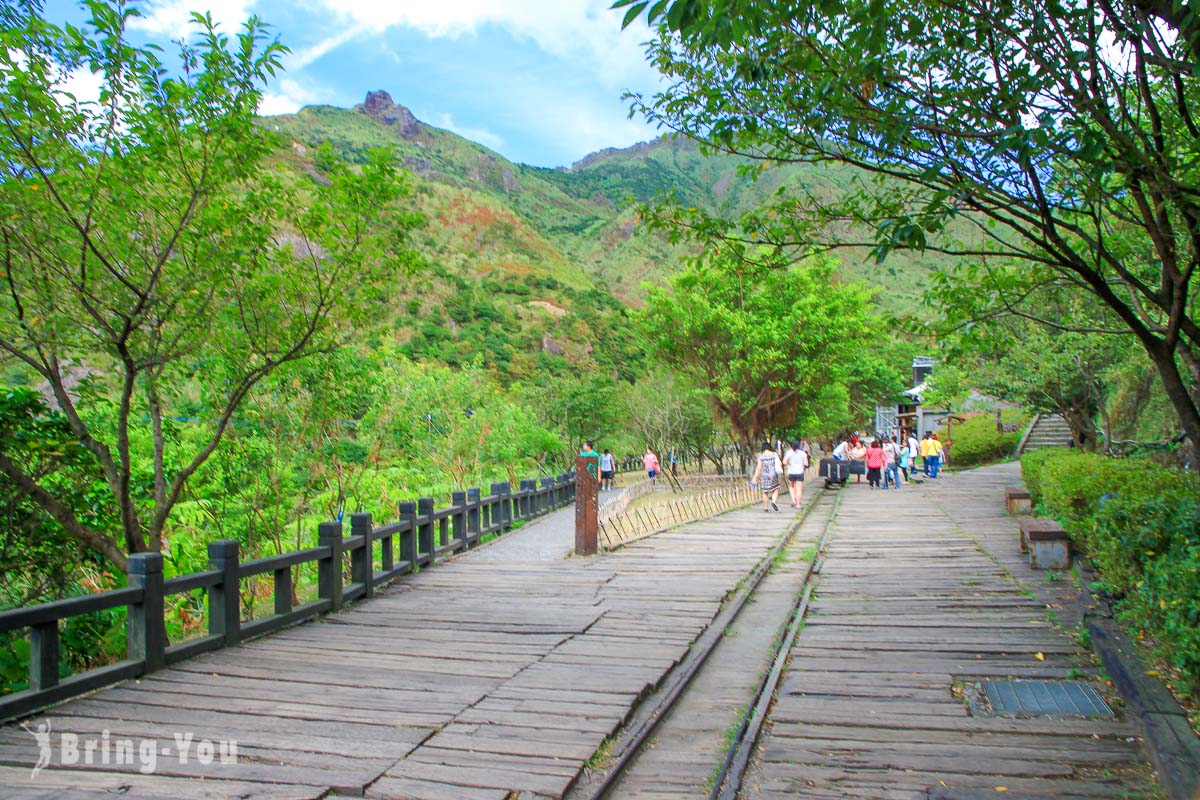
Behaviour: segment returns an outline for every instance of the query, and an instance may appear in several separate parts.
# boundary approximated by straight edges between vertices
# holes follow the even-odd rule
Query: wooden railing
[[[517,521],[527,520],[574,501],[575,475],[566,473],[555,478],[522,481],[515,492],[507,482],[491,484],[491,494],[482,497],[478,488],[453,493],[450,507],[435,510],[432,497],[399,504],[399,521],[376,527],[369,513],[350,514],[350,535],[345,537],[342,522],[320,523],[316,548],[241,562],[238,542],[225,540],[208,543],[209,570],[164,580],[161,553],[136,553],[127,560],[127,587],[95,594],[0,612],[0,633],[29,629],[29,689],[0,698],[0,720],[17,717],[48,705],[288,626],[324,613],[337,611],[347,602],[371,597],[379,585],[419,568],[433,565],[437,559],[477,545],[485,535],[507,531]],[[127,658],[118,662],[60,679],[59,623],[72,617],[126,607]],[[207,635],[171,645],[166,634],[166,597],[196,590],[206,591],[209,608]],[[241,619],[239,585],[242,579],[265,574],[273,575],[274,609],[271,615],[248,622]],[[293,606],[292,568],[314,562],[317,567],[317,600]],[[375,559],[375,543],[380,544],[378,564]]]

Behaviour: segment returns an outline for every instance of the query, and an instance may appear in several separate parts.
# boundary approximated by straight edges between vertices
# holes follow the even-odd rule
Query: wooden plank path
[[[848,485],[806,625],[796,643],[760,748],[761,760],[744,785],[744,797],[866,798],[924,800],[931,798],[1089,798],[1161,796],[1133,725],[1120,719],[1001,718],[972,715],[951,687],[983,678],[1064,679],[1073,668],[1094,676],[1096,669],[1067,631],[1053,624],[1047,611],[1070,624],[1070,582],[1048,582],[1044,573],[1031,571],[1018,553],[1016,521],[1003,510],[1002,487],[1020,482],[1017,465],[1002,465],[949,476],[898,491],[875,491]]]
[[[748,509],[656,536],[604,557],[496,562],[470,554],[405,580],[370,600],[322,620],[198,658],[63,705],[27,723],[31,730],[50,724],[52,765],[30,779],[39,751],[31,734],[15,726],[0,728],[0,796],[7,798],[99,798],[122,794],[138,798],[321,798],[332,794],[381,798],[460,798],[561,797],[602,742],[625,720],[634,704],[681,658],[736,585],[785,529],[791,517]],[[193,744],[236,740],[236,763],[204,758],[194,745],[183,761],[176,735]],[[63,765],[63,741],[70,735],[97,748]],[[132,756],[116,764],[122,741],[133,747]],[[153,749],[152,765],[140,750],[146,742]]]

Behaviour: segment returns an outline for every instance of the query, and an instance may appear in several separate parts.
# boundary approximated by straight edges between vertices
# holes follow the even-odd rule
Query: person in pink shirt
[[[865,458],[866,456],[867,477],[870,488],[881,488],[881,475],[884,464],[884,454],[880,438],[876,437],[867,448]]]
[[[651,480],[652,486],[655,485],[655,479],[660,469],[658,458],[651,448],[647,447],[646,453],[643,457],[643,462],[649,478]]]

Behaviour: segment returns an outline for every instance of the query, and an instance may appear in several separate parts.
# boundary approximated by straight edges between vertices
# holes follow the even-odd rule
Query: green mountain
[[[634,205],[671,191],[685,204],[729,215],[750,208],[788,182],[814,193],[841,192],[851,176],[830,168],[788,166],[762,170],[756,179],[748,178],[745,161],[722,155],[704,157],[694,143],[670,138],[596,153],[565,169],[549,169],[511,163],[486,147],[421,122],[381,90],[353,109],[309,106],[296,114],[265,118],[262,124],[280,137],[280,159],[299,172],[316,175],[317,148],[325,142],[349,162],[362,162],[370,148],[392,146],[414,177],[414,202],[429,221],[416,242],[429,264],[420,293],[402,302],[396,322],[397,337],[412,356],[460,364],[478,358],[513,376],[528,375],[533,369],[560,368],[613,371],[627,378],[637,375],[641,353],[627,311],[640,303],[643,282],[660,282],[675,271],[688,249],[640,226]],[[883,271],[861,253],[841,252],[844,277],[879,284],[882,304],[898,311],[918,302],[924,270],[919,263],[899,262]]]

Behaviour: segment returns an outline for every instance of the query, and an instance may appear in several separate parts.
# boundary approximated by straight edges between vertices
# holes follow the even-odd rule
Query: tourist
[[[848,460],[849,456],[849,443],[845,440],[841,440],[835,447],[832,452],[832,456],[835,460],[840,461]]]
[[[852,462],[857,461],[862,462],[865,458],[867,454],[867,447],[858,438],[855,434],[851,439],[851,445],[849,451],[849,457]],[[856,484],[860,484],[862,480],[862,468],[860,464],[859,472],[856,472]]]
[[[940,442],[937,438],[936,433],[931,433],[930,440],[930,453],[931,465],[930,478],[937,479],[940,470],[941,462],[944,451]]]
[[[922,461],[922,473],[929,478],[930,475],[931,457],[934,452],[934,447],[931,440],[932,432],[926,432],[925,437],[921,439],[919,451]]]
[[[896,489],[900,489],[899,474],[899,448],[895,436],[885,439],[883,446],[884,466],[884,473],[883,488],[888,489],[890,484]]]
[[[869,489],[881,488],[881,475],[884,464],[884,455],[881,441],[877,436],[866,449],[865,456]]]
[[[784,457],[783,462],[785,472],[787,477],[792,508],[798,508],[801,504],[804,478],[809,462],[808,453],[803,449],[800,440],[791,442],[791,447]]]
[[[907,441],[909,454],[908,465],[915,474],[916,466],[916,462],[919,452],[919,442],[911,429],[908,433]],[[909,480],[906,473],[906,481]]]
[[[652,487],[656,485],[656,476],[660,469],[658,458],[652,449],[648,446],[645,454],[643,457],[644,467],[651,482]]]
[[[898,456],[899,468],[903,476],[905,484],[909,484],[910,480],[909,469],[915,454],[911,446],[916,440],[909,436],[898,449]]]
[[[764,512],[768,513],[772,510],[779,511],[777,501],[780,488],[780,477],[783,472],[783,467],[778,455],[772,448],[769,442],[765,442],[762,447],[762,451],[758,460],[753,477],[750,484],[758,484],[763,494],[763,502]]]
[[[668,463],[672,478],[677,476],[677,457],[675,452],[672,448],[668,455]]]
[[[615,470],[615,460],[610,450],[606,448],[603,454],[600,455],[599,463],[601,482],[601,490],[611,490],[613,487],[613,478]]]

